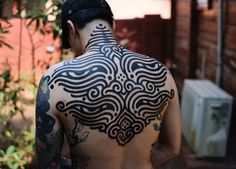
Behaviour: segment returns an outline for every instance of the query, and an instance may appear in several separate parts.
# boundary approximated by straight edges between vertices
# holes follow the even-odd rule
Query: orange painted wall
[[[33,55],[32,50],[34,45],[35,49],[34,54],[35,58],[34,62],[35,66],[36,78],[37,82],[41,76],[47,68],[51,65],[55,64],[59,59],[61,54],[60,49],[60,39],[53,40],[53,35],[50,29],[50,25],[45,26],[48,32],[44,35],[38,31],[35,31],[35,26],[34,22],[31,26],[27,27],[28,20],[22,19],[22,32],[21,29],[21,19],[11,19],[10,22],[11,26],[8,34],[4,35],[4,41],[11,45],[13,49],[7,48],[9,47],[3,46],[0,50],[0,73],[10,68],[13,78],[17,80],[19,71],[24,75],[28,75],[32,72],[33,68]],[[50,45],[55,48],[54,52],[48,52],[47,49]],[[29,38],[32,37],[32,39]],[[10,25],[5,25],[8,26]]]

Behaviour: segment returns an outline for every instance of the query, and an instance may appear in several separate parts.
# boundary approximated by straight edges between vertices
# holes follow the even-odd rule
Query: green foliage
[[[49,22],[51,23],[51,27],[54,34],[54,38],[61,36],[62,30],[61,32],[60,21],[61,7],[63,3],[63,0],[52,0],[52,2],[49,6],[45,6],[47,0],[40,0],[39,2],[35,3],[34,1],[28,0],[17,0],[18,8],[18,13],[15,17],[22,17],[21,13],[24,9],[27,13],[26,18],[30,19],[30,20],[27,24],[29,27],[33,22],[37,23],[35,25],[35,31],[40,31],[43,35],[45,32],[45,28],[44,28]],[[13,47],[8,43],[6,41],[3,35],[9,33],[8,29],[12,26],[8,21],[7,19],[0,19],[0,47],[6,46],[7,47],[12,49]],[[52,21],[49,21],[49,16],[54,16],[56,19]],[[5,27],[4,28],[3,24],[9,26]],[[41,23],[43,24],[43,27],[40,27]]]
[[[45,6],[47,0],[40,0],[39,2],[35,3],[34,1],[28,0],[17,0],[18,8],[18,14],[14,17],[22,17],[21,13],[24,9],[28,15],[24,16],[30,20],[27,24],[29,26],[33,23],[35,22],[35,31],[40,31],[43,35],[45,32],[45,27],[47,23],[51,23],[51,27],[54,34],[54,38],[61,36],[62,30],[61,32],[60,23],[60,19],[61,7],[63,3],[63,0],[52,0],[52,2],[49,6]],[[8,21],[7,19],[0,19],[0,47],[6,46],[12,49],[12,46],[8,43],[5,40],[3,35],[9,33],[8,29],[12,26]],[[54,16],[56,19],[52,21],[49,21],[49,16]],[[9,26],[5,27],[4,28],[3,24]],[[43,28],[42,26],[40,27],[41,24],[43,24]]]
[[[27,4],[25,7],[28,15],[25,17],[30,19],[30,23],[29,21],[28,26],[35,22],[36,24],[35,30],[39,30],[40,32],[44,34],[44,28],[40,28],[40,23],[43,23],[43,26],[50,22],[54,34],[54,38],[61,36],[60,20],[60,15],[61,11],[60,7],[62,6],[63,1],[61,0],[52,0],[52,2],[49,6],[45,6],[45,5],[47,1],[45,0],[40,0],[38,4],[34,5],[32,10],[27,9]],[[54,16],[56,19],[52,21],[49,21],[49,16]],[[30,3],[30,1],[27,1],[27,3]]]
[[[33,152],[34,146],[34,131],[32,130],[30,131],[23,131],[22,134],[21,134],[16,137],[16,135],[14,132],[6,131],[5,133],[7,138],[8,137],[10,141],[11,139],[11,144],[9,145],[5,151],[1,149],[0,150],[0,168],[19,169],[19,168],[24,169],[28,164],[32,163],[33,158],[34,154],[34,150]]]
[[[0,93],[0,125],[6,125],[8,121],[13,116],[19,111],[20,111],[19,107],[17,105],[17,94],[20,90],[20,86],[16,85],[11,85],[10,80],[10,71],[8,70],[6,71],[0,75],[1,80]]]
[[[22,151],[17,151],[15,146],[11,145],[11,147],[10,145],[4,153],[4,151],[0,151],[0,155],[2,158],[1,157],[0,162],[6,163],[6,166],[9,168],[14,169],[18,169],[18,168],[23,166],[25,163],[25,162],[23,159],[22,161],[23,153]]]
[[[8,70],[0,75],[0,123],[2,131],[0,141],[5,140],[4,145],[0,145],[0,169],[26,169],[26,165],[27,166],[31,164],[34,156],[34,148],[35,142],[34,129],[31,125],[31,129],[20,132],[12,131],[9,127],[10,120],[20,112],[23,117],[23,112],[19,106],[18,107],[19,101],[23,100],[20,95],[20,91],[28,89],[27,85],[28,86],[32,87],[29,82],[25,81],[25,85],[23,79],[21,82],[12,80],[11,77],[11,72]],[[35,86],[33,90],[31,91],[35,91]]]
[[[11,73],[8,69],[0,75],[0,133],[0,138],[1,142],[0,147],[0,169],[33,169],[32,165],[34,157],[35,136],[35,132],[33,128],[20,132],[13,131],[9,128],[10,120],[15,116],[20,114],[24,117],[24,112],[20,106],[25,100],[21,96],[22,91],[26,90],[33,94],[35,99],[36,91],[36,86],[30,82],[30,76],[21,76],[21,81],[14,81],[11,77]],[[40,31],[43,35],[46,31],[45,26],[49,23],[54,34],[54,38],[61,36],[60,19],[61,7],[64,0],[53,0],[50,6],[45,6],[47,0],[41,0],[37,3],[30,0],[17,0],[18,6],[18,12],[17,16],[21,18],[22,17],[21,13],[24,9],[28,15],[24,16],[27,18],[27,25],[29,26],[33,23],[35,23],[35,31]],[[4,37],[5,34],[9,33],[10,23],[6,20],[1,19],[0,26],[0,47],[5,46],[12,48],[12,46],[5,41]],[[49,16],[53,16],[57,19],[49,21]],[[34,99],[26,103],[34,104]],[[8,24],[8,27],[4,26]]]

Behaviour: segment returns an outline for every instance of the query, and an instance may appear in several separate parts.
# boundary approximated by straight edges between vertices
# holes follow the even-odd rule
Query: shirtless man
[[[70,47],[79,55],[82,51],[82,55],[71,60],[62,62],[51,67],[42,78],[38,89],[36,109],[36,144],[38,168],[43,169],[53,169],[60,168],[61,158],[61,150],[65,134],[70,147],[72,166],[73,169],[151,169],[156,168],[161,164],[174,157],[179,153],[181,136],[180,115],[178,95],[175,83],[168,69],[162,64],[156,60],[150,57],[129,51],[117,43],[112,33],[113,23],[113,15],[109,6],[105,0],[67,0],[63,6],[62,13],[63,47],[66,48]]]

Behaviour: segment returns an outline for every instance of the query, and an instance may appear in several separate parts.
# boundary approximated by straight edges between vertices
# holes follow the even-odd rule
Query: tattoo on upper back
[[[96,28],[93,32],[87,46],[89,50],[93,52],[91,55],[65,62],[64,65],[56,69],[50,79],[49,84],[52,90],[55,84],[62,87],[64,91],[69,93],[73,99],[67,102],[59,101],[56,105],[57,110],[64,113],[65,117],[72,116],[80,123],[88,126],[92,129],[96,129],[107,134],[112,139],[116,139],[119,145],[124,145],[130,141],[136,135],[142,132],[144,128],[152,121],[157,119],[159,115],[168,103],[169,99],[173,98],[175,93],[173,89],[169,90],[162,89],[165,85],[168,73],[169,73],[166,67],[156,60],[143,55],[137,54],[129,51],[116,43],[113,37],[106,27],[100,24]]]

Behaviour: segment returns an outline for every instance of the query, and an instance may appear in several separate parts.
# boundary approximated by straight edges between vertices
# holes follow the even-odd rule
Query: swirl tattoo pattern
[[[53,127],[55,123],[55,119],[49,115],[47,113],[50,108],[49,100],[50,96],[50,91],[48,88],[48,84],[49,76],[45,77],[43,77],[39,85],[37,97],[36,112],[36,122],[37,126],[36,135],[41,141],[45,141],[46,139],[46,134],[49,134],[53,129]]]
[[[73,99],[67,102],[59,101],[56,106],[57,110],[63,113],[66,117],[70,115],[80,123],[88,126],[92,129],[96,129],[107,134],[112,139],[116,139],[119,145],[124,145],[130,141],[136,135],[142,132],[145,127],[152,121],[158,118],[160,114],[167,104],[169,99],[174,97],[174,90],[161,90],[165,85],[167,77],[168,71],[166,67],[155,59],[129,51],[116,43],[115,39],[106,27],[100,23],[93,32],[89,41],[87,47],[92,53],[91,55],[64,62],[64,65],[56,69],[50,78],[49,85],[52,90],[55,84],[62,87],[64,91],[68,92]]]

